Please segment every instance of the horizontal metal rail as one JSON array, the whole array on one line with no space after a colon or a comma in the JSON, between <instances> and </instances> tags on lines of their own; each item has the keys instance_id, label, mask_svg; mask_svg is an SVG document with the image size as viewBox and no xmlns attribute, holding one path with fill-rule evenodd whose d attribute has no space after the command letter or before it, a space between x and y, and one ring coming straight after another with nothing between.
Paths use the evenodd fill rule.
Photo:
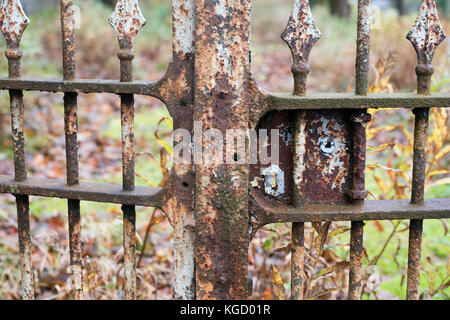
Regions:
<instances>
[{"instance_id":1,"label":"horizontal metal rail","mask_svg":"<svg viewBox=\"0 0 450 320\"><path fill-rule=\"evenodd\" d=\"M435 107L450 108L450 93L434 93L431 95L420 95L413 93L368 94L367 96L360 96L348 93L326 93L310 94L306 96L293 95L289 93L262 93L263 97L263 104L267 105L266 112L272 110L288 110L329 109L354 109L377 108L402 108L411 109L419 107ZM21 78L0 78L0 90L15 90L57 92L98 93L129 94L146 95L160 98L159 89L162 83L158 81L140 81L122 82L114 80L81 79L68 81L53 79Z\"/></svg>"},{"instance_id":2,"label":"horizontal metal rail","mask_svg":"<svg viewBox=\"0 0 450 320\"><path fill-rule=\"evenodd\" d=\"M132 191L123 191L122 186L120 185L101 183L87 183L83 182L77 185L68 186L65 180L29 178L24 181L19 182L14 180L14 176L6 175L0 175L0 193L8 193L16 195L26 195L78 200L97 202L114 203L128 205L134 205L150 207L159 207L162 205L164 196L166 192L165 189L154 187L137 187Z\"/></svg>"},{"instance_id":3,"label":"horizontal metal rail","mask_svg":"<svg viewBox=\"0 0 450 320\"><path fill-rule=\"evenodd\" d=\"M333 221L352 221L375 220L391 220L414 219L446 219L450 218L450 199L433 199L425 200L423 204L412 204L410 200L367 200L361 205L308 204L298 207L278 205L268 206L265 201L257 198L253 198L252 217L257 228L270 223L289 222L310 222Z\"/></svg>"},{"instance_id":4,"label":"horizontal metal rail","mask_svg":"<svg viewBox=\"0 0 450 320\"><path fill-rule=\"evenodd\" d=\"M311 94L307 96L298 96L287 93L269 93L266 98L266 102L270 110L284 110L307 109L355 109L378 108L405 108L410 109L420 107L441 107L446 108L450 107L450 93L434 93L431 95L420 95L413 93L370 94L362 96L346 93L329 93Z\"/></svg>"}]
</instances>

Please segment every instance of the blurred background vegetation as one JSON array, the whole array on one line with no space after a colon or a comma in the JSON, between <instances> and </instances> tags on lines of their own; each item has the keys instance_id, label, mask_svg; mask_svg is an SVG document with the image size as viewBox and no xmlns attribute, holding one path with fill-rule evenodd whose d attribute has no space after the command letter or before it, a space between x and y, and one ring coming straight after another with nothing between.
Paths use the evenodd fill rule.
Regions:
<instances>
[{"instance_id":1,"label":"blurred background vegetation","mask_svg":"<svg viewBox=\"0 0 450 320\"><path fill-rule=\"evenodd\" d=\"M412 156L413 117L408 110L382 110L372 111L373 119L368 128L368 162L366 183L373 199L404 199L409 197ZM388 1L373 1L380 9L375 16L372 37L370 92L414 92L416 58L411 45L405 38L417 15L420 0ZM354 87L354 66L356 31L356 1L327 1L313 0L313 15L323 35L311 53L312 71L309 78L309 92L352 92ZM120 206L82 202L82 234L85 280L85 299L122 299L123 278L122 223ZM80 177L84 181L121 183L120 111L118 97L109 94L79 95L80 159ZM67 284L69 263L66 200L31 197L31 222L37 299L68 299ZM364 299L405 299L408 221L372 221L365 224ZM293 0L254 0L252 11L252 69L258 81L266 90L292 92L291 57L289 51L280 38L292 8ZM30 176L65 179L64 129L62 94L25 93L25 114L27 161ZM349 223L307 225L306 243L309 299L345 299L348 279L347 264L349 258ZM172 294L173 267L172 228L161 211L139 207L137 223L139 265L138 270L138 299L170 299ZM87 0L74 2L81 8L81 27L76 34L78 78L119 78L116 37L107 23L114 1ZM253 299L289 299L290 224L273 224L261 229L251 244L249 254L249 272L253 280ZM50 78L61 78L61 50L59 26L59 9L54 0L38 1L21 0L32 22L23 36L23 75ZM161 155L165 146L155 135L170 143L172 123L160 120L169 116L164 106L153 98L136 96L137 185L158 185L163 177ZM140 4L148 23L136 39L135 79L154 80L162 77L171 58L171 12L169 0L141 0ZM425 221L421 277L421 297L425 299L448 299L450 294L450 239L446 220ZM432 109L430 131L427 174L426 197L450 197L448 110ZM3 194L0 198L0 299L19 299L18 249L14 197ZM9 115L9 99L7 93L0 92L0 175L13 173ZM450 91L450 47L447 40L437 51L434 61L433 92ZM441 20L446 32L450 35L450 22L448 0L440 1ZM0 62L0 73L7 75L7 65L4 57ZM5 44L1 40L0 50L4 52Z\"/></svg>"}]
</instances>

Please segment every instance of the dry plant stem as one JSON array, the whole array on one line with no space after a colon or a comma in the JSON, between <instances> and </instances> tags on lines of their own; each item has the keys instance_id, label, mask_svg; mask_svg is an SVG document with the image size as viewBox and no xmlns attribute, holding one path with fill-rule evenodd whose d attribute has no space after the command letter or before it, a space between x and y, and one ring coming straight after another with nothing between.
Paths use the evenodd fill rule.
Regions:
<instances>
[{"instance_id":1,"label":"dry plant stem","mask_svg":"<svg viewBox=\"0 0 450 320\"><path fill-rule=\"evenodd\" d=\"M366 123L371 119L366 110L362 110L362 112L352 115L353 129L353 147L354 151L353 168L353 188L347 193L355 205L362 204L368 193L365 187L366 144ZM368 91L369 56L370 50L370 16L371 0L358 0L358 7L357 42L356 67L356 86L355 95L366 96ZM351 221L350 258L349 287L348 300L358 300L361 298L362 278L363 229L364 221Z\"/></svg>"},{"instance_id":2,"label":"dry plant stem","mask_svg":"<svg viewBox=\"0 0 450 320\"><path fill-rule=\"evenodd\" d=\"M155 207L152 211L152 212L148 225L147 225L144 237L142 244L142 249L138 259L137 266L137 268L139 268L144 254L145 252L146 245L149 238L149 234L151 227L152 227L155 214L158 209L156 208Z\"/></svg>"}]
</instances>

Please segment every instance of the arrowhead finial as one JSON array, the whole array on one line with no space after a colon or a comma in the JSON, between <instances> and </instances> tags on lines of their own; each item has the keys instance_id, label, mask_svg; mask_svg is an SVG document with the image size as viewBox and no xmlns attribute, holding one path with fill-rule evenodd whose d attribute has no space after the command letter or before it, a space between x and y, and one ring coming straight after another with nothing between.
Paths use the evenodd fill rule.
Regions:
<instances>
[{"instance_id":1,"label":"arrowhead finial","mask_svg":"<svg viewBox=\"0 0 450 320\"><path fill-rule=\"evenodd\" d=\"M138 0L118 0L116 5L115 10L109 19L109 23L114 29L118 36L118 38L121 49L131 49L133 41L139 30L146 24L146 20L143 15L139 7Z\"/></svg>"},{"instance_id":2,"label":"arrowhead finial","mask_svg":"<svg viewBox=\"0 0 450 320\"><path fill-rule=\"evenodd\" d=\"M446 37L446 35L439 20L435 2L434 0L423 0L421 6L419 15L412 30L408 33L407 38L413 45L417 54L419 64L431 64L435 50Z\"/></svg>"},{"instance_id":3,"label":"arrowhead finial","mask_svg":"<svg viewBox=\"0 0 450 320\"><path fill-rule=\"evenodd\" d=\"M295 86L294 90L294 94L303 95L306 93L306 78L309 71L308 59L313 45L320 39L321 35L320 31L315 25L308 0L295 0L294 7L288 23L284 31L281 36L283 40L287 43L292 53L293 61L292 71L294 75Z\"/></svg>"},{"instance_id":4,"label":"arrowhead finial","mask_svg":"<svg viewBox=\"0 0 450 320\"><path fill-rule=\"evenodd\" d=\"M18 48L20 43L21 38L24 31L30 22L28 18L24 12L21 4L19 0L3 0L0 5L0 16L1 30L6 40L8 48Z\"/></svg>"},{"instance_id":5,"label":"arrowhead finial","mask_svg":"<svg viewBox=\"0 0 450 320\"><path fill-rule=\"evenodd\" d=\"M407 34L407 38L413 45L417 55L418 60L418 64L416 68L417 80L417 92L420 94L430 94L431 83L431 79L434 69L432 65L433 57L436 49L443 41L446 37L446 35L439 20L435 2L434 0L423 0L421 6L419 15L412 30Z\"/></svg>"}]
</instances>

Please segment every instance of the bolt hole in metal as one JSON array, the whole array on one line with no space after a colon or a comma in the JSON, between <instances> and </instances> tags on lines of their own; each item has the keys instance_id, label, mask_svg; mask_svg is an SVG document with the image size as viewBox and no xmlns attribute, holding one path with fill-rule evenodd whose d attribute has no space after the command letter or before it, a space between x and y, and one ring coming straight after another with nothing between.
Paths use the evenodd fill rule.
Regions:
<instances>
[{"instance_id":1,"label":"bolt hole in metal","mask_svg":"<svg viewBox=\"0 0 450 320\"><path fill-rule=\"evenodd\" d=\"M335 150L335 143L333 139L329 137L324 137L326 138L320 138L319 141L319 146L320 152L324 155L328 157L330 157Z\"/></svg>"}]
</instances>

